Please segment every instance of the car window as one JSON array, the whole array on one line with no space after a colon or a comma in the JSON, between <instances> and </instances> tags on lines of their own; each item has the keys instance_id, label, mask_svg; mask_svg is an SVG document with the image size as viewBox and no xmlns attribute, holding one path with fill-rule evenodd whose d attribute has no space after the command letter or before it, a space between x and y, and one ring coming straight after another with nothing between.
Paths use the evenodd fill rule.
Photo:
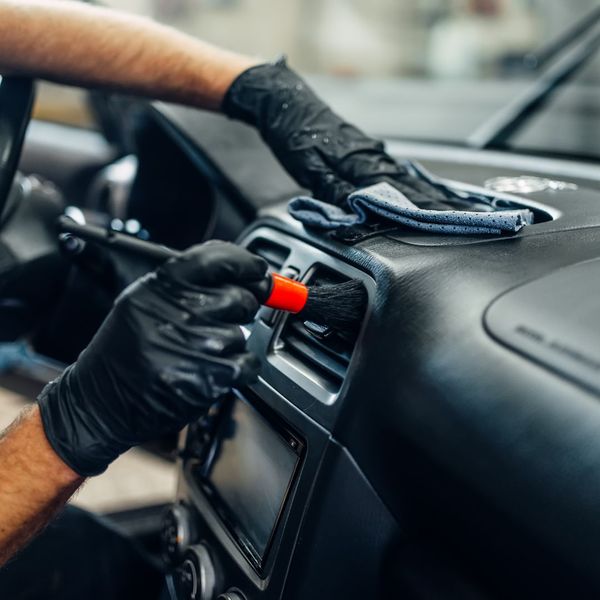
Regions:
<instances>
[{"instance_id":1,"label":"car window","mask_svg":"<svg viewBox=\"0 0 600 600\"><path fill-rule=\"evenodd\" d=\"M600 53L597 53L569 84L564 86L556 92L543 110L538 111L528 123L514 135L509 144L510 148L538 153L549 153L596 159L600 158L600 104L598 100L600 89Z\"/></svg>"}]
</instances>

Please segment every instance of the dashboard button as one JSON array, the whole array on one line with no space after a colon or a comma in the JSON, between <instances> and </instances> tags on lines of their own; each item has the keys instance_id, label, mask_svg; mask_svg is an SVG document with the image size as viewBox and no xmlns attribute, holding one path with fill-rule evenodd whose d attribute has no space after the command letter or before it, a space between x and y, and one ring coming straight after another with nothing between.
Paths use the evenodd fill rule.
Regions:
<instances>
[{"instance_id":1,"label":"dashboard button","mask_svg":"<svg viewBox=\"0 0 600 600\"><path fill-rule=\"evenodd\" d=\"M228 591L218 596L217 600L246 600L244 596L240 593L236 591Z\"/></svg>"},{"instance_id":2,"label":"dashboard button","mask_svg":"<svg viewBox=\"0 0 600 600\"><path fill-rule=\"evenodd\" d=\"M182 562L175 572L173 577L176 593L177 600L213 600L215 592L216 578L214 567L207 547L203 544L199 544L191 547L185 552Z\"/></svg>"},{"instance_id":3,"label":"dashboard button","mask_svg":"<svg viewBox=\"0 0 600 600\"><path fill-rule=\"evenodd\" d=\"M169 564L178 564L183 557L185 550L196 541L196 529L192 512L188 507L181 503L175 504L168 509L164 515L161 527L161 540L163 559Z\"/></svg>"},{"instance_id":4,"label":"dashboard button","mask_svg":"<svg viewBox=\"0 0 600 600\"><path fill-rule=\"evenodd\" d=\"M178 568L175 575L175 583L177 591L177 598L181 600L194 599L197 597L198 583L198 574L193 563L189 560L185 560Z\"/></svg>"}]
</instances>

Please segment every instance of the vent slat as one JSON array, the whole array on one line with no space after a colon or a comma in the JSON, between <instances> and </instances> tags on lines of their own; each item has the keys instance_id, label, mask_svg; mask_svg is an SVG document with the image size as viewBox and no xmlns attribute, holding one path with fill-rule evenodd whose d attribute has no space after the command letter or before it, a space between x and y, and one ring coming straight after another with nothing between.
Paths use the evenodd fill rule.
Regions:
<instances>
[{"instance_id":1,"label":"vent slat","mask_svg":"<svg viewBox=\"0 0 600 600\"><path fill-rule=\"evenodd\" d=\"M291 334L286 337L285 344L285 349L291 354L305 363L310 362L313 368L326 373L329 376L335 378L338 383L342 382L346 374L347 369L347 365L341 364L328 356L324 353L302 339Z\"/></svg>"},{"instance_id":2,"label":"vent slat","mask_svg":"<svg viewBox=\"0 0 600 600\"><path fill-rule=\"evenodd\" d=\"M289 315L280 334L276 351L288 356L297 366L313 373L315 381L319 381L330 393L339 391L347 373L355 346L356 338L352 332L336 332L329 329L329 334L321 338L318 323L307 326L300 315ZM310 278L307 285L316 286L327 283L331 284L340 283L349 280L345 276L327 267L319 266Z\"/></svg>"},{"instance_id":3,"label":"vent slat","mask_svg":"<svg viewBox=\"0 0 600 600\"><path fill-rule=\"evenodd\" d=\"M306 329L301 321L295 319L290 324L290 329L292 329L295 335L301 339L307 344L312 345L316 347L339 362L347 368L351 359L352 347L335 339L329 339L321 340L317 338Z\"/></svg>"}]
</instances>

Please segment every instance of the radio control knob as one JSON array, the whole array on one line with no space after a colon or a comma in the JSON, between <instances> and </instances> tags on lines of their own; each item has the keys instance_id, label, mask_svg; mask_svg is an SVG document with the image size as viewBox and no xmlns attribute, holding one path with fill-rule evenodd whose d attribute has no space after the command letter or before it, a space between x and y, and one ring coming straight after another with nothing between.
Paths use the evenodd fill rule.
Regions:
<instances>
[{"instance_id":1,"label":"radio control knob","mask_svg":"<svg viewBox=\"0 0 600 600\"><path fill-rule=\"evenodd\" d=\"M180 600L213 600L215 592L216 578L214 567L207 548L204 544L199 544L191 547L184 553L183 560L173 575L176 592L176 597Z\"/></svg>"},{"instance_id":2,"label":"radio control knob","mask_svg":"<svg viewBox=\"0 0 600 600\"><path fill-rule=\"evenodd\" d=\"M197 537L193 514L186 505L179 503L171 506L166 512L163 518L161 529L161 538L163 558L168 563L174 565L180 562L184 554L185 550L195 542Z\"/></svg>"},{"instance_id":3,"label":"radio control knob","mask_svg":"<svg viewBox=\"0 0 600 600\"><path fill-rule=\"evenodd\" d=\"M239 593L235 591L228 591L218 596L217 600L245 600L245 598Z\"/></svg>"}]
</instances>

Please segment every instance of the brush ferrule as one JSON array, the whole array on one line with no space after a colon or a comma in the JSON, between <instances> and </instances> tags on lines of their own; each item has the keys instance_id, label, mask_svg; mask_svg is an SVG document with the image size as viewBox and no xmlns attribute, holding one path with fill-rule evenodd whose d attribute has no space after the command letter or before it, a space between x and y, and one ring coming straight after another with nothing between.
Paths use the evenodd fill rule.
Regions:
<instances>
[{"instance_id":1,"label":"brush ferrule","mask_svg":"<svg viewBox=\"0 0 600 600\"><path fill-rule=\"evenodd\" d=\"M272 283L270 293L267 299L263 304L268 307L293 313L297 313L303 310L306 304L308 297L308 290L307 286L300 282L296 281L275 273L271 274Z\"/></svg>"}]
</instances>

